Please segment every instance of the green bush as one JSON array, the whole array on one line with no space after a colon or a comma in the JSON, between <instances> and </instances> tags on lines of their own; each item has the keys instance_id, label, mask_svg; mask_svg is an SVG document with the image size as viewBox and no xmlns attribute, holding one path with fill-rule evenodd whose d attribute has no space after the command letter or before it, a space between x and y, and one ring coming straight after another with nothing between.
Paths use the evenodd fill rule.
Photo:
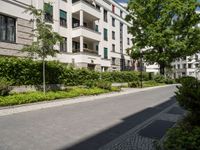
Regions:
<instances>
[{"instance_id":1,"label":"green bush","mask_svg":"<svg viewBox=\"0 0 200 150\"><path fill-rule=\"evenodd\" d=\"M7 96L0 96L0 106L7 106L23 104L37 102L44 101L48 101L56 99L66 98L70 98L85 95L95 95L105 93L110 91L98 88L92 88L88 89L84 88L72 88L72 89L65 91L55 91L47 92L45 96L42 92L35 92L27 93L15 94Z\"/></svg>"},{"instance_id":2,"label":"green bush","mask_svg":"<svg viewBox=\"0 0 200 150\"><path fill-rule=\"evenodd\" d=\"M11 82L8 81L4 78L0 78L0 96L4 96L8 95L11 89L10 87L11 83Z\"/></svg>"},{"instance_id":3,"label":"green bush","mask_svg":"<svg viewBox=\"0 0 200 150\"><path fill-rule=\"evenodd\" d=\"M112 86L111 82L101 80L95 83L95 85L96 87L107 90L111 90L112 88L111 84Z\"/></svg>"},{"instance_id":4,"label":"green bush","mask_svg":"<svg viewBox=\"0 0 200 150\"><path fill-rule=\"evenodd\" d=\"M198 126L194 126L190 128L186 127L182 125L180 125L178 126L173 128L169 130L169 131L163 145L164 150L200 150L200 127Z\"/></svg>"},{"instance_id":5,"label":"green bush","mask_svg":"<svg viewBox=\"0 0 200 150\"><path fill-rule=\"evenodd\" d=\"M137 72L133 71L126 71L122 72L105 72L101 73L101 79L106 81L113 82L111 83L116 82L116 83L131 82L137 80L138 80L138 76L139 74Z\"/></svg>"},{"instance_id":6,"label":"green bush","mask_svg":"<svg viewBox=\"0 0 200 150\"><path fill-rule=\"evenodd\" d=\"M198 81L194 78L191 77L187 78L189 77L185 78L182 78L181 81L182 86L178 86L178 92L176 92L176 96L177 100L182 107L189 111L194 115L200 116L200 81Z\"/></svg>"},{"instance_id":7,"label":"green bush","mask_svg":"<svg viewBox=\"0 0 200 150\"><path fill-rule=\"evenodd\" d=\"M162 75L155 75L153 79L155 80L153 81L156 81L158 83L165 83L165 77Z\"/></svg>"},{"instance_id":8,"label":"green bush","mask_svg":"<svg viewBox=\"0 0 200 150\"><path fill-rule=\"evenodd\" d=\"M128 87L135 88L139 87L140 86L140 82L138 81L132 81L134 82L129 82L128 85Z\"/></svg>"}]
</instances>

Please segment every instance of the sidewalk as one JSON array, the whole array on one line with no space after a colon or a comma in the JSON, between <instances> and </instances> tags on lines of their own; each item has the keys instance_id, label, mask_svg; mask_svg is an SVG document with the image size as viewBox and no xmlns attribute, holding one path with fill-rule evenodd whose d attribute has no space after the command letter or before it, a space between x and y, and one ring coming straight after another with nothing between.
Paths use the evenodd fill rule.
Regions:
<instances>
[{"instance_id":1,"label":"sidewalk","mask_svg":"<svg viewBox=\"0 0 200 150\"><path fill-rule=\"evenodd\" d=\"M27 104L15 106L4 107L0 107L0 116L12 115L13 114L25 112L32 111L49 108L61 106L73 104L86 102L91 101L98 100L111 97L119 96L128 94L141 92L150 90L164 87L169 86L175 86L173 85L166 85L164 86L160 86L145 88L141 89L137 88L128 88L122 89L122 91L121 92L117 92L109 93L93 96L84 96L75 98L65 99L61 99L52 101L48 101L36 103Z\"/></svg>"},{"instance_id":2,"label":"sidewalk","mask_svg":"<svg viewBox=\"0 0 200 150\"><path fill-rule=\"evenodd\" d=\"M158 114L150 118L141 124L138 125L116 139L112 141L106 145L100 148L99 150L156 150L156 144L162 143L166 135L167 130L171 128L176 125L177 122L184 116L185 112L177 103L176 103L166 108Z\"/></svg>"}]
</instances>

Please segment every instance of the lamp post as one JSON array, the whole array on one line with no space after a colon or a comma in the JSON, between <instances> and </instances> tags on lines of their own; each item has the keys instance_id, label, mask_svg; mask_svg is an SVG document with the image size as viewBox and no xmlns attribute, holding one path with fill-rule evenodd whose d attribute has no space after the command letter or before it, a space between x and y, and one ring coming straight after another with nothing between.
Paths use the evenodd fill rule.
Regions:
<instances>
[{"instance_id":1,"label":"lamp post","mask_svg":"<svg viewBox=\"0 0 200 150\"><path fill-rule=\"evenodd\" d=\"M141 84L141 88L143 88L143 62L142 57L143 59L143 54L141 50L140 52L140 71L141 79L140 77Z\"/></svg>"}]
</instances>

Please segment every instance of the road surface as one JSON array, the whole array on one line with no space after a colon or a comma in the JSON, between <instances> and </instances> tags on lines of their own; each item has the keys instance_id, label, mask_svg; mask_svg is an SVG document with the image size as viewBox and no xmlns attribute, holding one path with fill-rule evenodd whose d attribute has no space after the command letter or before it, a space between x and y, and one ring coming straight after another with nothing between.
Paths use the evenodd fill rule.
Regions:
<instances>
[{"instance_id":1,"label":"road surface","mask_svg":"<svg viewBox=\"0 0 200 150\"><path fill-rule=\"evenodd\" d=\"M176 88L174 85L131 94L101 99L89 102L80 103L64 106L57 107L22 113L4 116L0 117L0 150L72 150L70 149L79 150L96 150L124 134L133 128L142 123L146 120L156 115L164 109L175 103L174 94Z\"/></svg>"}]
</instances>

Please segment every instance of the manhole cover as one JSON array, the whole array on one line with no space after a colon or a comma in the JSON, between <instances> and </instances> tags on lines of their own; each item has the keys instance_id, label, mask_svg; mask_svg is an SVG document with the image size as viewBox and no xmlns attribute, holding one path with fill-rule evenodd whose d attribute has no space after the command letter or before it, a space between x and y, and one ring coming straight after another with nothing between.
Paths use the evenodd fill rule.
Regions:
<instances>
[{"instance_id":1,"label":"manhole cover","mask_svg":"<svg viewBox=\"0 0 200 150\"><path fill-rule=\"evenodd\" d=\"M170 109L167 113L171 114L175 114L180 115L184 114L184 110L182 108L178 107L174 107Z\"/></svg>"},{"instance_id":2,"label":"manhole cover","mask_svg":"<svg viewBox=\"0 0 200 150\"><path fill-rule=\"evenodd\" d=\"M168 129L172 127L175 123L175 122L166 121L162 120L157 120L153 122L146 127L140 130L139 133L141 136L149 138L157 139L161 139L165 134Z\"/></svg>"}]
</instances>

